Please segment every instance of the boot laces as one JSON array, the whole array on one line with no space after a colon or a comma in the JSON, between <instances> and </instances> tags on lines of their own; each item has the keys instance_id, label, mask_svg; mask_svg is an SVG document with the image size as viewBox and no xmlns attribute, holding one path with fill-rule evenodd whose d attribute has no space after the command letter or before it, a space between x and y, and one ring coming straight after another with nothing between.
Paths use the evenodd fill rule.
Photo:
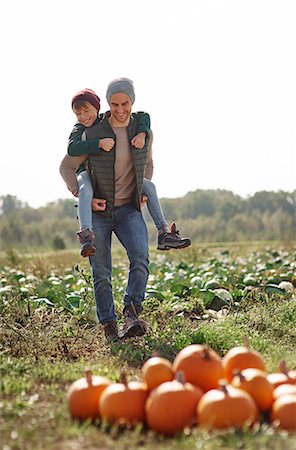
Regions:
<instances>
[{"instance_id":1,"label":"boot laces","mask_svg":"<svg viewBox=\"0 0 296 450\"><path fill-rule=\"evenodd\" d=\"M176 225L176 224L177 223L173 222L170 227L170 234L174 235L179 237L179 230L177 230Z\"/></svg>"}]
</instances>

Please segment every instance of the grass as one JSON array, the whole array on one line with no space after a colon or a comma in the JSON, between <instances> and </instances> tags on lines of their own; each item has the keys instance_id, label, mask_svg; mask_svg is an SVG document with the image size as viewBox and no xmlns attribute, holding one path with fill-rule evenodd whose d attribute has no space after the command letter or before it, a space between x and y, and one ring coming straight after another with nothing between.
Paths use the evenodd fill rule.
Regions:
<instances>
[{"instance_id":1,"label":"grass","mask_svg":"<svg viewBox=\"0 0 296 450\"><path fill-rule=\"evenodd\" d=\"M284 358L291 369L295 368L296 330L296 303L294 297L269 295L261 288L250 288L225 316L205 310L201 298L168 296L165 300L149 297L144 304L144 317L149 323L149 330L146 336L129 340L123 344L106 345L101 329L92 316L85 317L77 308L70 311L62 307L32 306L31 302L20 294L18 270L37 278L33 283L40 289L41 282L44 295L50 293L54 296L62 292L60 284L47 287L49 276L60 274L64 277L74 273L74 268L79 262L80 272L76 277L81 278L81 270L88 270L87 263L78 259L77 253L64 251L55 253L31 255L26 258L8 255L0 257L0 268L14 268L5 271L6 277L10 276L15 290L2 299L0 339L0 450L16 449L27 450L114 449L118 450L137 449L147 450L176 449L203 449L208 450L225 449L296 450L296 434L277 431L266 425L246 431L229 430L225 432L208 433L197 428L187 431L174 438L165 438L139 426L135 429L124 429L119 426L110 427L103 423L77 423L69 417L65 395L71 382L81 377L86 367L91 367L94 373L108 377L113 381L118 381L121 368L126 368L129 379L141 379L141 365L156 350L158 354L172 360L179 350L191 343L206 343L213 348L222 356L233 346L242 344L245 334L249 337L251 346L261 352L265 360L268 371L277 371L279 359ZM160 277L161 270L167 274L171 264L182 262L182 268L188 263L200 266L210 259L212 266L218 247L208 248L199 246L178 254L167 254L160 258L152 252L151 260L156 266L155 273L156 279ZM230 252L232 258L245 258L250 261L250 250L246 247L228 247L224 245L219 247ZM126 281L118 271L116 306L121 320L121 285ZM289 269L293 269L294 249L285 244L284 253L291 256ZM92 303L91 291L85 293L85 302ZM123 259L123 252L116 253L115 264ZM266 247L253 245L252 250L262 252Z\"/></svg>"}]
</instances>

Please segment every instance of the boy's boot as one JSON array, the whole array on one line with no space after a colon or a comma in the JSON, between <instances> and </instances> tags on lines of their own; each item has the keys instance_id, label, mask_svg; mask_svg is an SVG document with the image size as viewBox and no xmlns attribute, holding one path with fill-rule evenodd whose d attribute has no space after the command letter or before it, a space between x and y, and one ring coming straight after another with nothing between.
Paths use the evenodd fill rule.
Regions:
<instances>
[{"instance_id":1,"label":"boy's boot","mask_svg":"<svg viewBox=\"0 0 296 450\"><path fill-rule=\"evenodd\" d=\"M130 305L125 306L123 311L124 319L124 323L122 328L119 332L119 337L122 339L128 338L136 336L141 336L145 334L147 329L146 323L142 320L138 318L138 314L142 311L142 306L131 303Z\"/></svg>"},{"instance_id":2,"label":"boy's boot","mask_svg":"<svg viewBox=\"0 0 296 450\"><path fill-rule=\"evenodd\" d=\"M119 340L117 322L114 320L103 324L103 325L105 336L107 341L110 342L115 342Z\"/></svg>"},{"instance_id":3,"label":"boy's boot","mask_svg":"<svg viewBox=\"0 0 296 450\"><path fill-rule=\"evenodd\" d=\"M96 248L94 244L94 234L91 230L87 229L80 230L82 231L77 232L77 235L81 245L81 250L80 254L84 257L88 257L94 255Z\"/></svg>"},{"instance_id":4,"label":"boy's boot","mask_svg":"<svg viewBox=\"0 0 296 450\"><path fill-rule=\"evenodd\" d=\"M158 250L162 250L179 249L187 247L191 245L191 241L189 237L183 238L180 237L179 232L176 227L176 223L174 221L170 226L169 231L168 231L164 229L159 231L158 238L158 244L157 248Z\"/></svg>"}]
</instances>

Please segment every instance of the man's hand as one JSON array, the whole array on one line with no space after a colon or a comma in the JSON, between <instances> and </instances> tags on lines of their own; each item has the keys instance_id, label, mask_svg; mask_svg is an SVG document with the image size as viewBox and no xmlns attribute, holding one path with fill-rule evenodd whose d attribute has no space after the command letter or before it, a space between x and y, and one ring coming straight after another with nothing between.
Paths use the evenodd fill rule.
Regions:
<instances>
[{"instance_id":1,"label":"man's hand","mask_svg":"<svg viewBox=\"0 0 296 450\"><path fill-rule=\"evenodd\" d=\"M141 209L144 207L148 200L148 197L144 194L142 194L140 198L140 205Z\"/></svg>"},{"instance_id":2,"label":"man's hand","mask_svg":"<svg viewBox=\"0 0 296 450\"><path fill-rule=\"evenodd\" d=\"M114 139L112 138L104 138L99 140L99 148L100 148L105 151L108 152L112 149L115 143Z\"/></svg>"},{"instance_id":3,"label":"man's hand","mask_svg":"<svg viewBox=\"0 0 296 450\"><path fill-rule=\"evenodd\" d=\"M134 147L138 149L142 149L144 147L146 134L145 132L142 132L138 134L131 140L131 143Z\"/></svg>"},{"instance_id":4,"label":"man's hand","mask_svg":"<svg viewBox=\"0 0 296 450\"><path fill-rule=\"evenodd\" d=\"M92 210L95 211L104 211L106 208L106 201L105 199L101 199L93 198L92 201Z\"/></svg>"}]
</instances>

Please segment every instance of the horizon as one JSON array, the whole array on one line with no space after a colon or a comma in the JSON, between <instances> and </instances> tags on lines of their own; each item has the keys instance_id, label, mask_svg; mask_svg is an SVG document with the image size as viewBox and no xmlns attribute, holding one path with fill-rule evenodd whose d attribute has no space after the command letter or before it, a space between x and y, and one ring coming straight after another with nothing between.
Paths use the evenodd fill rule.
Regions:
<instances>
[{"instance_id":1,"label":"horizon","mask_svg":"<svg viewBox=\"0 0 296 450\"><path fill-rule=\"evenodd\" d=\"M67 150L68 138L76 120L71 108L71 100L74 93L85 87L93 88L101 99L101 113L109 108L104 95L108 84L114 78L125 76L133 80L136 94L134 109L150 113L153 132L154 173L152 180L155 184L160 198L179 198L196 189L227 189L245 198L259 191L293 191L296 186L296 62L295 53L296 31L296 2L288 0L144 0L111 0L104 2L85 0L82 5L75 0L5 0L2 9L0 33L3 41L1 82L3 107L0 111L0 119L3 132L1 142L4 164L0 179L0 195L10 193L35 207L63 198L72 198L59 173L59 165ZM84 38L75 32L74 24L80 24L83 11L91 11L89 20L97 18L97 26L86 26ZM118 51L124 43L132 43L132 54ZM101 45L105 40L109 45Z\"/></svg>"},{"instance_id":2,"label":"horizon","mask_svg":"<svg viewBox=\"0 0 296 450\"><path fill-rule=\"evenodd\" d=\"M257 191L252 194L245 196L240 195L232 191L232 190L220 188L214 189L208 188L210 189L201 189L197 188L197 189L189 191L182 196L178 197L161 197L159 201L166 200L172 200L181 199L192 193L199 191L212 191L217 192L221 191L231 193L234 197L239 197L239 199L244 201L249 199L260 193L276 194L283 193L290 195L296 194L296 189L291 191L287 191L280 189L276 191L274 190L263 190ZM58 198L41 205L35 206L31 205L28 201L20 199L19 197L12 194L6 194L0 196L0 202L3 197L10 196L14 198L22 203L22 207L28 207L32 209L37 209L49 206L49 205L54 204L60 201L66 201L71 200L78 203L78 199L72 196L72 198ZM1 210L1 204L0 209ZM1 216L1 211L0 213Z\"/></svg>"}]
</instances>

